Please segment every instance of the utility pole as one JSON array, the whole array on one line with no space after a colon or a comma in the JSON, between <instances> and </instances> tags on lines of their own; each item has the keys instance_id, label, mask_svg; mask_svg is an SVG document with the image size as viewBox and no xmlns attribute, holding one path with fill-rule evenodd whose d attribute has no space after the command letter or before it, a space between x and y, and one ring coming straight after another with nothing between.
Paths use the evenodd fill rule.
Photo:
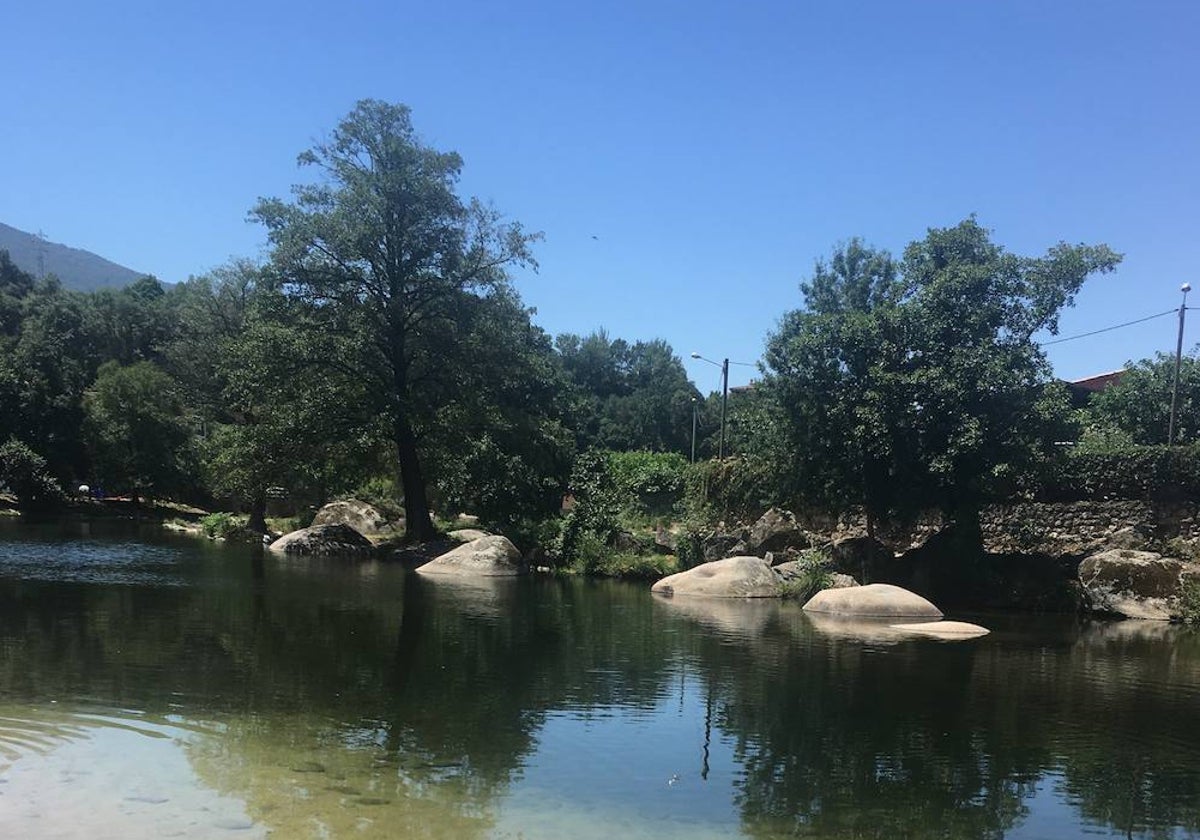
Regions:
<instances>
[{"instance_id":1,"label":"utility pole","mask_svg":"<svg viewBox=\"0 0 1200 840\"><path fill-rule=\"evenodd\" d=\"M1171 446L1175 443L1181 364L1186 308L1186 298L1191 289L1190 284L1183 283L1180 290L1184 296L1180 306L1178 315L1179 321L1176 355L1168 434L1168 445Z\"/></svg>"},{"instance_id":2,"label":"utility pole","mask_svg":"<svg viewBox=\"0 0 1200 840\"><path fill-rule=\"evenodd\" d=\"M729 359L725 358L722 365L722 386L723 390L722 399L721 420L718 455L718 461L723 459L726 428L726 421L728 394L728 381Z\"/></svg>"}]
</instances>

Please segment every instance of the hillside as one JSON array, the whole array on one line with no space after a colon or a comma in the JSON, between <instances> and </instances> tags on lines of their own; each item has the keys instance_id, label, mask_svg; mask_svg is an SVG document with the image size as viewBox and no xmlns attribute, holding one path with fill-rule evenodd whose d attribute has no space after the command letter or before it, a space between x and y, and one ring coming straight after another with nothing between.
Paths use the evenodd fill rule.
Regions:
<instances>
[{"instance_id":1,"label":"hillside","mask_svg":"<svg viewBox=\"0 0 1200 840\"><path fill-rule=\"evenodd\" d=\"M7 250L13 262L20 268L36 277L46 274L55 274L66 288L82 291L91 291L99 288L126 286L144 274L112 262L88 251L44 240L37 236L0 223L0 250Z\"/></svg>"}]
</instances>

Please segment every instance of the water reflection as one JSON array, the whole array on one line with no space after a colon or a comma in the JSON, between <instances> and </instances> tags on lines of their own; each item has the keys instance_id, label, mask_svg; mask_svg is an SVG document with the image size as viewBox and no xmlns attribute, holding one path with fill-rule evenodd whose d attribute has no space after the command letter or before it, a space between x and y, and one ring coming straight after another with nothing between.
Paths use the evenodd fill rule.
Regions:
<instances>
[{"instance_id":1,"label":"water reflection","mask_svg":"<svg viewBox=\"0 0 1200 840\"><path fill-rule=\"evenodd\" d=\"M245 548L163 541L142 548L92 535L114 558L47 539L0 544L0 765L5 803L19 787L28 808L5 811L2 835L25 834L55 795L92 797L132 819L153 819L155 790L113 792L60 772L85 760L99 774L123 773L140 748L170 800L212 809L224 822L195 824L218 834L248 822L283 836L610 836L896 837L1051 836L1090 830L1137 837L1200 832L1200 736L1190 724L1200 701L1200 636L1163 625L1110 625L992 616L987 639L953 644L823 625L792 604L652 599L643 587L573 581L490 580L480 585L424 579L387 564L332 558L300 562ZM68 568L91 564L88 578L40 574L27 558L35 552ZM129 564L145 567L155 557L161 578L129 578Z\"/></svg>"}]
</instances>

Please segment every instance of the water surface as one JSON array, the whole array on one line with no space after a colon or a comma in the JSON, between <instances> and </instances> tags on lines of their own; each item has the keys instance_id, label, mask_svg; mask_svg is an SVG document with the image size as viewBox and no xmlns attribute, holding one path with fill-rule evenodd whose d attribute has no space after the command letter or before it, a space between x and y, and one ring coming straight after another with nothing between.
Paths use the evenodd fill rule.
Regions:
<instances>
[{"instance_id":1,"label":"water surface","mask_svg":"<svg viewBox=\"0 0 1200 840\"><path fill-rule=\"evenodd\" d=\"M0 837L404 837L555 838L1200 837L1200 635L1154 623L1107 624L1024 616L961 616L995 628L992 636L965 642L889 638L812 623L794 604L661 601L640 585L566 580L430 582L390 565L358 560L291 560L165 533L96 524L36 527L0 522Z\"/></svg>"}]
</instances>

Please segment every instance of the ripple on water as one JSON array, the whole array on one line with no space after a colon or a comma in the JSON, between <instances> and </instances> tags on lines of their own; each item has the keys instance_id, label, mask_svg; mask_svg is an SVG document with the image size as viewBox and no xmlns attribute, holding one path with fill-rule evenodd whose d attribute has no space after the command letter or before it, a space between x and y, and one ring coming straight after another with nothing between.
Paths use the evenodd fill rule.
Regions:
<instances>
[{"instance_id":1,"label":"ripple on water","mask_svg":"<svg viewBox=\"0 0 1200 840\"><path fill-rule=\"evenodd\" d=\"M239 837L265 837L265 832L253 824L239 800L216 793L199 782L187 758L185 746L203 727L178 726L136 714L24 707L0 709L0 770L5 780L0 818L0 837L28 836L33 825L40 836L70 838L180 837L185 838L217 838L236 830Z\"/></svg>"},{"instance_id":2,"label":"ripple on water","mask_svg":"<svg viewBox=\"0 0 1200 840\"><path fill-rule=\"evenodd\" d=\"M181 586L187 582L178 569L187 552L176 546L147 544L134 541L109 541L95 540L74 542L68 546L59 542L29 542L5 543L3 555L0 559L0 576L25 580L98 584Z\"/></svg>"}]
</instances>

